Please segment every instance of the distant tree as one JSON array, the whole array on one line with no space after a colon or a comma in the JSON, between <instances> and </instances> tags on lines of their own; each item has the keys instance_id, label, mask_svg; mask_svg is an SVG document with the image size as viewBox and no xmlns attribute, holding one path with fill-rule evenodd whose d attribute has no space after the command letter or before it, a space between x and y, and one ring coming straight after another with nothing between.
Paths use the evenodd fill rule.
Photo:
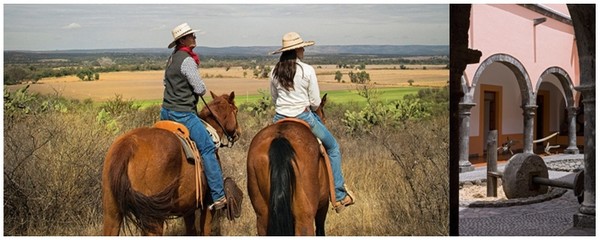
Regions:
<instances>
[{"instance_id":1,"label":"distant tree","mask_svg":"<svg viewBox=\"0 0 600 240\"><path fill-rule=\"evenodd\" d=\"M410 79L406 82L408 82L410 86L412 86L414 82L414 80L412 79Z\"/></svg>"},{"instance_id":2,"label":"distant tree","mask_svg":"<svg viewBox=\"0 0 600 240\"><path fill-rule=\"evenodd\" d=\"M400 69L404 70L408 68L403 64L401 66L400 64Z\"/></svg>"},{"instance_id":3,"label":"distant tree","mask_svg":"<svg viewBox=\"0 0 600 240\"><path fill-rule=\"evenodd\" d=\"M357 74L358 76L358 83L363 84L368 83L370 80L370 76L366 71L362 71Z\"/></svg>"},{"instance_id":4,"label":"distant tree","mask_svg":"<svg viewBox=\"0 0 600 240\"><path fill-rule=\"evenodd\" d=\"M357 74L356 74L351 71L348 73L351 83L356 83L358 82L358 78Z\"/></svg>"},{"instance_id":5,"label":"distant tree","mask_svg":"<svg viewBox=\"0 0 600 240\"><path fill-rule=\"evenodd\" d=\"M253 74L255 77L256 78L267 78L271 70L269 66L258 66L254 69Z\"/></svg>"},{"instance_id":6,"label":"distant tree","mask_svg":"<svg viewBox=\"0 0 600 240\"><path fill-rule=\"evenodd\" d=\"M335 74L335 81L336 79L339 83L341 80L343 75L340 71L336 71Z\"/></svg>"},{"instance_id":7,"label":"distant tree","mask_svg":"<svg viewBox=\"0 0 600 240\"><path fill-rule=\"evenodd\" d=\"M253 73L253 74L255 78L259 78L259 76L261 72L261 71L258 67L254 68Z\"/></svg>"},{"instance_id":8,"label":"distant tree","mask_svg":"<svg viewBox=\"0 0 600 240\"><path fill-rule=\"evenodd\" d=\"M84 68L86 69L81 69L76 75L80 80L85 81L92 81L97 79L95 79L95 75L96 73L92 70L88 68ZM98 78L99 80L99 76L98 74Z\"/></svg>"},{"instance_id":9,"label":"distant tree","mask_svg":"<svg viewBox=\"0 0 600 240\"><path fill-rule=\"evenodd\" d=\"M30 73L28 69L20 67L10 67L5 69L4 74L4 83L7 84L16 84L20 83L27 78Z\"/></svg>"},{"instance_id":10,"label":"distant tree","mask_svg":"<svg viewBox=\"0 0 600 240\"><path fill-rule=\"evenodd\" d=\"M100 64L98 65L104 68L109 67L115 65L115 62L110 58L106 57L102 57L102 58L97 59L97 63Z\"/></svg>"},{"instance_id":11,"label":"distant tree","mask_svg":"<svg viewBox=\"0 0 600 240\"><path fill-rule=\"evenodd\" d=\"M263 67L262 71L261 78L268 78L268 74L271 72L271 68L268 66L264 67Z\"/></svg>"},{"instance_id":12,"label":"distant tree","mask_svg":"<svg viewBox=\"0 0 600 240\"><path fill-rule=\"evenodd\" d=\"M84 75L83 71L81 71L76 74L76 75L80 80L84 81L85 79L85 73Z\"/></svg>"}]
</instances>

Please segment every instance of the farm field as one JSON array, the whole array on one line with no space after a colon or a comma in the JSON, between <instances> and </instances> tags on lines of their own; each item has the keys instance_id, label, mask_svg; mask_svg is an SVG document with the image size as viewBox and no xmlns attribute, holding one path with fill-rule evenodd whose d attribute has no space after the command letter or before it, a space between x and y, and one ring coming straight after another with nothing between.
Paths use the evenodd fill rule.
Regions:
<instances>
[{"instance_id":1,"label":"farm field","mask_svg":"<svg viewBox=\"0 0 600 240\"><path fill-rule=\"evenodd\" d=\"M82 100L87 99L103 102L114 98L119 94L123 99L148 102L161 101L163 92L163 77L164 71L143 71L139 72L119 72L101 73L98 81L82 81L75 76L41 79L35 84L30 84L29 91L45 94L54 94L64 97ZM447 69L433 69L437 66L427 66L428 70L423 70L421 66L414 66L418 69L405 70L395 69L390 65L374 65L367 66L366 70L370 75L372 88L399 88L409 86L408 80L413 80L413 86L426 87L435 87L447 85L449 73ZM208 89L218 94L234 91L239 99L250 98L254 99L269 88L268 79L253 79L251 70L244 70L240 67L232 67L228 70L221 68L199 69ZM336 69L336 65L315 66L321 92L338 91L342 90L349 91L357 90L356 84L349 83L348 73L352 71L357 72L357 70L345 69ZM24 84L5 86L10 92L23 87ZM338 70L343 73L342 81L338 82L333 78ZM419 90L415 87L414 92Z\"/></svg>"}]
</instances>

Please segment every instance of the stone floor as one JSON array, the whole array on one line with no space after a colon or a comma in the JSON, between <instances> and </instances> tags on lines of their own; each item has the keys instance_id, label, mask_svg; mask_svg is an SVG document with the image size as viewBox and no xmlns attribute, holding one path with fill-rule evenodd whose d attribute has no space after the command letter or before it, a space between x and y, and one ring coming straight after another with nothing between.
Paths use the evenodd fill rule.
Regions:
<instances>
[{"instance_id":1,"label":"stone floor","mask_svg":"<svg viewBox=\"0 0 600 240\"><path fill-rule=\"evenodd\" d=\"M595 229L581 229L573 228L573 216L577 213L579 206L577 199L570 189L560 197L543 202L530 204L507 207L459 207L459 234L465 236L595 236ZM486 172L485 166L477 166L475 170L470 172L460 173L459 177L461 182L467 181L484 180ZM558 154L543 158L547 162L557 161L563 159L583 158L583 154L571 155L561 154ZM549 171L550 178L561 178L572 173L567 172ZM499 162L498 165L499 170L502 171L505 163Z\"/></svg>"}]
</instances>

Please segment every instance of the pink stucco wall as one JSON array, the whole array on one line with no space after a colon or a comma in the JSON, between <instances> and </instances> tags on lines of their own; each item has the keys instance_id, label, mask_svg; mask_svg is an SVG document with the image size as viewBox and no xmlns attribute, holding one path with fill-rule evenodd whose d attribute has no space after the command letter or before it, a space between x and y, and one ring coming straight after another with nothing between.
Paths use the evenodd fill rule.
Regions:
<instances>
[{"instance_id":1,"label":"pink stucco wall","mask_svg":"<svg viewBox=\"0 0 600 240\"><path fill-rule=\"evenodd\" d=\"M531 85L535 87L543 71L550 67L557 66L565 70L572 79L574 86L579 86L579 76L576 70L578 59L573 27L548 17L545 23L534 26L533 19L545 16L515 4L494 4L488 5L472 4L471 25L469 33L470 48L482 51L481 62L493 54L502 53L510 55L519 60L525 67L531 81ZM465 71L465 76L470 86L479 64L470 64ZM545 6L568 16L568 11L566 5L559 5L555 4Z\"/></svg>"},{"instance_id":2,"label":"pink stucco wall","mask_svg":"<svg viewBox=\"0 0 600 240\"><path fill-rule=\"evenodd\" d=\"M559 80L551 75L547 75L540 79L543 72L552 67L558 67L565 71L571 80L574 87L579 85L578 58L573 26L543 15L532 10L516 4L492 4L488 5L472 4L469 34L469 48L478 50L482 52L480 63L496 54L508 55L520 62L527 74L531 88L531 92L538 92L538 86L550 97L549 108L544 111L548 114L544 119L547 125L545 131L553 132L558 131L561 120L562 113L565 107L564 91L571 91L574 95L578 94L575 90L563 89ZM501 119L497 119L499 135L504 141L508 136L512 139L516 138L522 142L524 128L521 90L516 77L507 67L499 63L493 63L486 67L477 80L477 85L473 86L474 77L481 64L474 64L467 65L464 76L475 106L471 109L469 134L470 138L470 153L482 153L485 136L484 117L482 91L492 88L500 89L500 109L496 110ZM566 4L544 4L544 8L556 11L559 15L570 17ZM546 18L545 22L534 26L534 21L538 18ZM537 84L540 80L545 84Z\"/></svg>"}]
</instances>

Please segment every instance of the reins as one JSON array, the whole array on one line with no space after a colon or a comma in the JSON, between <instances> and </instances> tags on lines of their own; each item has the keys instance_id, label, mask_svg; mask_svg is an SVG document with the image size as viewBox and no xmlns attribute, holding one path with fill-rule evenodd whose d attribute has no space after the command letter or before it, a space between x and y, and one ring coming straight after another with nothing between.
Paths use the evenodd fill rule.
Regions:
<instances>
[{"instance_id":1,"label":"reins","mask_svg":"<svg viewBox=\"0 0 600 240\"><path fill-rule=\"evenodd\" d=\"M222 130L225 136L227 137L228 143L227 145L220 145L222 146L226 146L230 148L234 145L233 137L228 134L226 130L220 122L220 121L217 117L212 111L203 97L204 96L200 96L204 104L211 114L212 115L215 117L215 120L219 126Z\"/></svg>"}]
</instances>

